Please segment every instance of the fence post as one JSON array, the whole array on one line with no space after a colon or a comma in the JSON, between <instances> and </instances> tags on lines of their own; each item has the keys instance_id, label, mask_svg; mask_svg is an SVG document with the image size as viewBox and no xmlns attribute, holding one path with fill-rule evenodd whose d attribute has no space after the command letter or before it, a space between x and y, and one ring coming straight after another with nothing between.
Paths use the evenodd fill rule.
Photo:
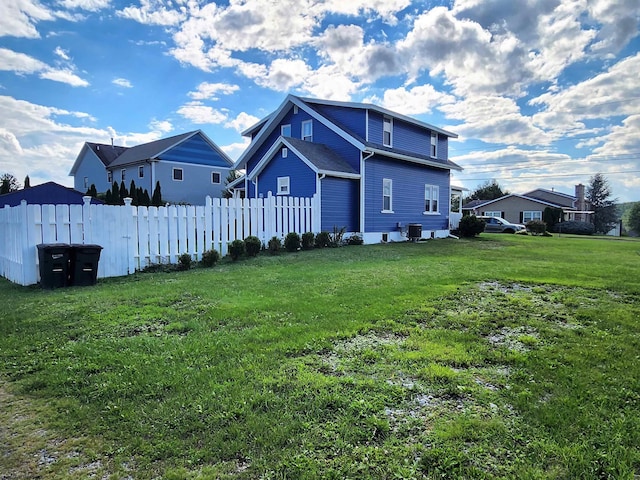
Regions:
<instances>
[{"instance_id":1,"label":"fence post","mask_svg":"<svg viewBox=\"0 0 640 480\"><path fill-rule=\"evenodd\" d=\"M316 194L314 194L311 201L311 212L312 230L316 233L321 232L321 204L320 197Z\"/></svg>"},{"instance_id":2,"label":"fence post","mask_svg":"<svg viewBox=\"0 0 640 480\"><path fill-rule=\"evenodd\" d=\"M126 236L127 246L127 268L128 274L134 273L137 269L136 260L138 256L137 214L137 208L132 206L132 198L128 197L124 199L125 205Z\"/></svg>"},{"instance_id":3,"label":"fence post","mask_svg":"<svg viewBox=\"0 0 640 480\"><path fill-rule=\"evenodd\" d=\"M83 244L93 244L93 228L91 216L91 196L83 196L82 216L83 236Z\"/></svg>"}]
</instances>

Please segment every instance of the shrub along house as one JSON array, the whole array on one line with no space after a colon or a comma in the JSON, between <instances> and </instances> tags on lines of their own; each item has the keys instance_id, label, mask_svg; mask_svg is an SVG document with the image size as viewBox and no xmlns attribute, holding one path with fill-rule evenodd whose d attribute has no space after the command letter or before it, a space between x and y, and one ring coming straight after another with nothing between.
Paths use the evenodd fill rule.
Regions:
<instances>
[{"instance_id":1,"label":"shrub along house","mask_svg":"<svg viewBox=\"0 0 640 480\"><path fill-rule=\"evenodd\" d=\"M320 198L321 229L327 231L344 228L351 233L361 233L366 243L406 240L408 224L421 224L423 237L445 237L449 234L451 195L459 196L461 191L451 192L450 171L462 169L448 159L448 140L458 135L437 127L374 105L303 98L289 95L275 111L242 134L251 138L251 143L235 164L234 169L244 169L247 174L232 185L236 195L242 190L247 198L265 197L270 194L309 197L317 194Z\"/></svg>"},{"instance_id":2,"label":"shrub along house","mask_svg":"<svg viewBox=\"0 0 640 480\"><path fill-rule=\"evenodd\" d=\"M201 131L198 130L132 147L124 147L86 142L82 148L70 172L74 179L74 187L85 192L91 184L95 184L98 191L103 192L109 189L114 181L118 183L124 182L127 188L132 179L137 186L147 190L151 194L157 182L160 182L163 200L173 203L184 203L198 205L204 205L206 196L220 197L225 187L224 183L234 162L222 150Z\"/></svg>"}]
</instances>

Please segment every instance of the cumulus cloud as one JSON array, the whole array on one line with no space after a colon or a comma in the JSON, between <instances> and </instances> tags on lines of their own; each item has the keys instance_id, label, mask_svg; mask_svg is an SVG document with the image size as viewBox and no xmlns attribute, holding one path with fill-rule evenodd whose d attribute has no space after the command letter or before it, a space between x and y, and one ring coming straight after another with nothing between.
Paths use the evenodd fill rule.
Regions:
<instances>
[{"instance_id":1,"label":"cumulus cloud","mask_svg":"<svg viewBox=\"0 0 640 480\"><path fill-rule=\"evenodd\" d=\"M235 129L239 134L245 130L255 124L260 120L259 118L249 114L242 112L236 116L237 117L225 124L225 126Z\"/></svg>"},{"instance_id":2,"label":"cumulus cloud","mask_svg":"<svg viewBox=\"0 0 640 480\"><path fill-rule=\"evenodd\" d=\"M77 9L89 11L94 12L104 9L110 6L112 0L59 0L59 4L65 8L71 10Z\"/></svg>"},{"instance_id":3,"label":"cumulus cloud","mask_svg":"<svg viewBox=\"0 0 640 480\"><path fill-rule=\"evenodd\" d=\"M40 36L36 28L36 24L42 21L49 21L55 18L52 12L46 7L36 0L3 0L0 4L0 36L11 36L25 38L39 38Z\"/></svg>"},{"instance_id":4,"label":"cumulus cloud","mask_svg":"<svg viewBox=\"0 0 640 480\"><path fill-rule=\"evenodd\" d=\"M187 17L184 9L177 10L169 8L160 0L140 0L140 7L130 6L118 11L117 15L121 17L133 20L139 23L148 25L171 26L177 25ZM102 0L70 0L76 2L99 2ZM110 0L103 0L108 3Z\"/></svg>"},{"instance_id":5,"label":"cumulus cloud","mask_svg":"<svg viewBox=\"0 0 640 480\"><path fill-rule=\"evenodd\" d=\"M130 81L124 78L116 78L112 80L112 83L117 86L124 88L132 88L133 86Z\"/></svg>"},{"instance_id":6,"label":"cumulus cloud","mask_svg":"<svg viewBox=\"0 0 640 480\"><path fill-rule=\"evenodd\" d=\"M213 83L203 82L198 85L197 90L187 93L193 100L219 100L218 94L229 95L239 90L240 86L222 83Z\"/></svg>"},{"instance_id":7,"label":"cumulus cloud","mask_svg":"<svg viewBox=\"0 0 640 480\"><path fill-rule=\"evenodd\" d=\"M394 89L386 89L381 99L375 96L365 100L375 104L379 104L388 109L407 115L415 115L431 113L433 109L440 106L455 103L456 97L437 90L432 85L420 85L408 89L401 87Z\"/></svg>"},{"instance_id":8,"label":"cumulus cloud","mask_svg":"<svg viewBox=\"0 0 640 480\"><path fill-rule=\"evenodd\" d=\"M90 83L76 75L71 68L55 68L50 66L43 62L25 54L4 48L0 48L0 70L11 71L17 74L39 74L40 78L46 79L67 84L76 87L86 87Z\"/></svg>"},{"instance_id":9,"label":"cumulus cloud","mask_svg":"<svg viewBox=\"0 0 640 480\"><path fill-rule=\"evenodd\" d=\"M195 124L223 124L228 118L226 114L209 106L207 106L198 101L193 101L182 106L176 111L181 115Z\"/></svg>"}]
</instances>

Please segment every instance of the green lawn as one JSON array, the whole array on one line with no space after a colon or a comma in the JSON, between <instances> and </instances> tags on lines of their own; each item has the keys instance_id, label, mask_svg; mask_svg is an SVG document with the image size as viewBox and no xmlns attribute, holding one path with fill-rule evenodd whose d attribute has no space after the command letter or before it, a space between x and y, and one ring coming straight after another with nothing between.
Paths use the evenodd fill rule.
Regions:
<instances>
[{"instance_id":1,"label":"green lawn","mask_svg":"<svg viewBox=\"0 0 640 480\"><path fill-rule=\"evenodd\" d=\"M348 247L223 262L213 268L171 273L150 273L99 281L97 286L50 291L15 286L0 279L0 406L1 478L270 479L514 478L525 479L635 479L640 473L640 242L628 239L483 235L479 239Z\"/></svg>"}]
</instances>

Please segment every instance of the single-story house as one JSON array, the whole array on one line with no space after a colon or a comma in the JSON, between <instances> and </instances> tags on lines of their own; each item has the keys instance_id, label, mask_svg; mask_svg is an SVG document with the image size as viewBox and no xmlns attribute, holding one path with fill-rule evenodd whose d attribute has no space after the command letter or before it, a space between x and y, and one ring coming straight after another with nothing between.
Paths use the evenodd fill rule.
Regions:
<instances>
[{"instance_id":1,"label":"single-story house","mask_svg":"<svg viewBox=\"0 0 640 480\"><path fill-rule=\"evenodd\" d=\"M40 205L45 204L60 205L58 204L73 205L80 205L84 204L83 198L86 193L52 182L48 182L1 195L0 196L0 208L7 206L12 207L20 205L24 199L29 204ZM101 200L91 198L91 204L103 204Z\"/></svg>"}]
</instances>

